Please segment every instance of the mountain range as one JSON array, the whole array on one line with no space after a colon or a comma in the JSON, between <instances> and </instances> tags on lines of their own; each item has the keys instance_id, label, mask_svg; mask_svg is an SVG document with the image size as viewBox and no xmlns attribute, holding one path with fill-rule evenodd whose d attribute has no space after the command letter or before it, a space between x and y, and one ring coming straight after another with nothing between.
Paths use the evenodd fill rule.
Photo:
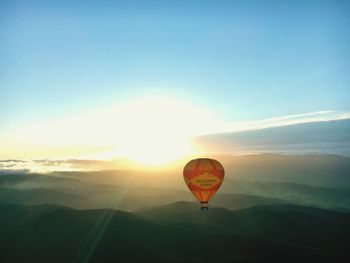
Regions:
<instances>
[{"instance_id":1,"label":"mountain range","mask_svg":"<svg viewBox=\"0 0 350 263\"><path fill-rule=\"evenodd\" d=\"M76 210L52 205L28 206L0 204L0 232L1 262L214 262L346 262L350 260L349 246L350 214L290 205L262 206L235 211L219 208L214 208L207 211L200 211L195 203L178 202L168 205L133 213L107 209L93 210Z\"/></svg>"}]
</instances>

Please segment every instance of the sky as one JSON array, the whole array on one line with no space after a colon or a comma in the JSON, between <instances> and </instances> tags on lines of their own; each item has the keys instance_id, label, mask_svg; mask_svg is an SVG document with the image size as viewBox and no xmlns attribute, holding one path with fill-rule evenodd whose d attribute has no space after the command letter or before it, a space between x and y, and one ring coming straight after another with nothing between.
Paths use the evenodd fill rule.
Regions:
<instances>
[{"instance_id":1,"label":"sky","mask_svg":"<svg viewBox=\"0 0 350 263\"><path fill-rule=\"evenodd\" d=\"M87 116L108 116L106 123L116 122L111 127L103 127L114 131L118 129L118 123L128 123L128 119L120 122L121 113L112 115L121 108L128 109L128 105L137 105L138 109L130 119L137 122L149 118L156 112L179 112L171 117L177 119L186 118L174 125L203 127L203 129L189 129L185 136L216 131L227 130L231 123L256 122L289 116L331 112L338 118L349 112L350 54L350 5L348 1L198 1L189 0L169 1L15 1L0 1L0 143L8 148L16 148L11 140L23 145L20 139L26 138L34 145L54 140L49 129L36 140L23 131L52 126L65 131L67 127L79 126ZM103 137L102 133L97 133L92 140L94 147L106 147L99 139ZM164 114L152 120L158 125L167 118ZM68 141L79 141L81 130ZM155 106L147 115L143 114L155 100ZM171 130L176 133L183 131L178 127ZM80 119L70 126L72 119ZM56 126L61 122L68 123L62 126ZM172 127L166 120L164 126ZM68 134L62 139L67 142ZM119 144L116 139L111 145ZM128 129L122 134L130 134ZM175 136L163 138L169 140ZM171 134L170 128L165 131Z\"/></svg>"}]
</instances>

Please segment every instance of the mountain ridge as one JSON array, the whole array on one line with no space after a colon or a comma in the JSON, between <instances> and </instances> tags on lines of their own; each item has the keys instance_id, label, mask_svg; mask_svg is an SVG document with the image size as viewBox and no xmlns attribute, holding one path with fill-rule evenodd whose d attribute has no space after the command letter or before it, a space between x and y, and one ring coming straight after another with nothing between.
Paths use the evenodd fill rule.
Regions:
<instances>
[{"instance_id":1,"label":"mountain ridge","mask_svg":"<svg viewBox=\"0 0 350 263\"><path fill-rule=\"evenodd\" d=\"M74 261L79 262L106 262L119 261L138 262L142 261L163 262L212 262L213 260L231 262L308 262L312 259L322 262L346 261L350 258L347 233L350 223L349 214L343 214L330 211L316 209L313 213L319 216L309 219L303 215L309 208L283 206L285 210L295 209L301 213L301 217L291 217L288 226L292 222L297 222L302 218L307 219L306 226L313 224L315 229L322 232L314 237L309 235L314 230L303 227L299 222L292 230L284 229L284 233L273 234L279 226L274 224L281 212L277 211L273 216L275 220L268 224L271 207L264 207L235 211L219 208L201 211L195 203L180 202L157 208L161 210L175 210L189 216L189 209L198 215L202 215L202 223L198 224L193 219L178 223L174 217L167 211L170 222L161 222L161 218L156 214L156 220L152 221L138 214L108 209L86 210L78 210L57 206L44 205L38 206L28 206L0 204L0 246L1 250L0 257L1 262L41 261L50 262ZM337 228L325 228L325 224L322 218L322 212L337 223ZM223 231L228 225L232 219L236 219L231 222L238 230ZM252 232L238 226L237 222L245 223ZM268 215L264 221L260 219L259 213ZM338 233L337 229L343 229L345 234ZM253 228L260 224L264 225L260 228ZM320 239L323 235L327 236L326 240ZM254 210L261 210L258 214ZM215 215L209 218L210 213Z\"/></svg>"}]
</instances>

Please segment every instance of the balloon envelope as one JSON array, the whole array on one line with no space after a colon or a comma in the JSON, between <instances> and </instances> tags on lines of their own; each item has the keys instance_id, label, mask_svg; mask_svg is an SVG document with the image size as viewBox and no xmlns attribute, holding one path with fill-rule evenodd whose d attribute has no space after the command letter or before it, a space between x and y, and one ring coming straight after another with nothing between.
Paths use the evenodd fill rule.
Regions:
<instances>
[{"instance_id":1,"label":"balloon envelope","mask_svg":"<svg viewBox=\"0 0 350 263\"><path fill-rule=\"evenodd\" d=\"M186 183L189 188L194 195L200 203L204 204L208 203L215 194L220 187L223 181L225 172L223 166L217 160L206 158L200 158L189 161L185 166L183 171L183 175Z\"/></svg>"}]
</instances>

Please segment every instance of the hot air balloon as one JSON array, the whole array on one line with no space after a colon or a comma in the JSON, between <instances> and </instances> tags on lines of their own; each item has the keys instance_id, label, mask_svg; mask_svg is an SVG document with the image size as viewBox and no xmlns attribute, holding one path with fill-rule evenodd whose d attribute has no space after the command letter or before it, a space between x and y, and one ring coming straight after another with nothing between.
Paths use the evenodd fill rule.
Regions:
<instances>
[{"instance_id":1,"label":"hot air balloon","mask_svg":"<svg viewBox=\"0 0 350 263\"><path fill-rule=\"evenodd\" d=\"M223 182L225 172L223 166L217 160L206 158L200 158L198 159L194 159L188 162L184 167L183 174L185 182L198 201L201 203L201 210L208 210L208 203L218 190Z\"/></svg>"}]
</instances>

